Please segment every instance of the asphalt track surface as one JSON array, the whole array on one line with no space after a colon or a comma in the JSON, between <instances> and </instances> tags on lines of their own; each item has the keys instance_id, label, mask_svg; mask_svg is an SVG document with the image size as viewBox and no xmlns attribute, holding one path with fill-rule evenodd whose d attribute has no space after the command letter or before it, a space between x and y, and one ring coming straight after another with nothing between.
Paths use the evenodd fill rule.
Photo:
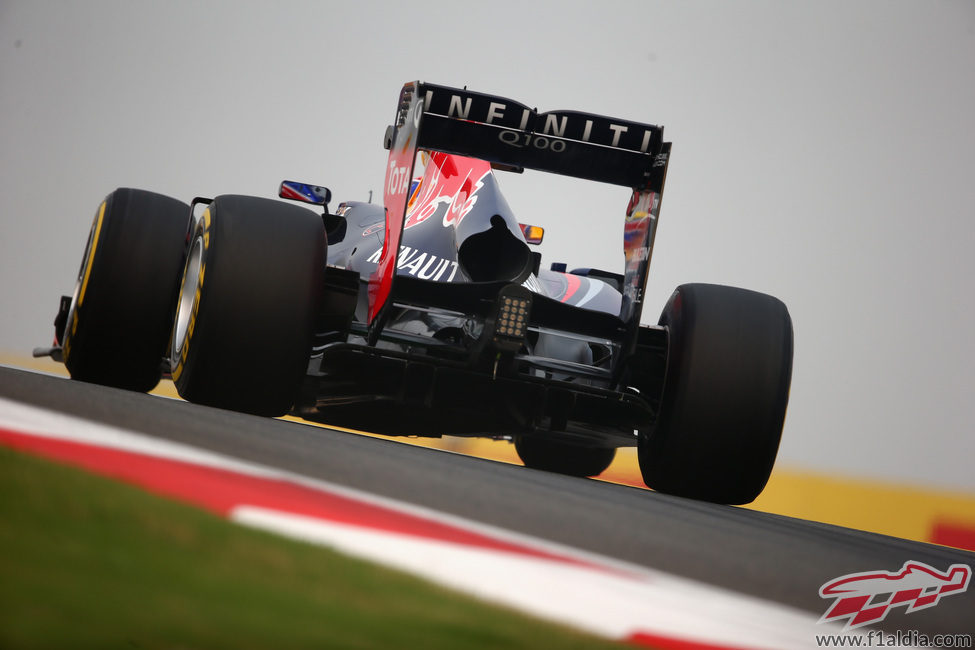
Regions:
<instances>
[{"instance_id":1,"label":"asphalt track surface","mask_svg":"<svg viewBox=\"0 0 975 650\"><path fill-rule=\"evenodd\" d=\"M256 417L29 372L0 366L0 394L4 397L362 490L712 584L821 615L830 603L817 595L821 584L844 574L875 570L896 571L908 560L921 561L943 571L957 562L975 567L975 553L733 507L713 505L604 482L571 478L511 465L292 422ZM965 593L943 598L938 606L908 615L896 607L879 627L889 630L914 630L926 634L975 634L975 585Z\"/></svg>"}]
</instances>

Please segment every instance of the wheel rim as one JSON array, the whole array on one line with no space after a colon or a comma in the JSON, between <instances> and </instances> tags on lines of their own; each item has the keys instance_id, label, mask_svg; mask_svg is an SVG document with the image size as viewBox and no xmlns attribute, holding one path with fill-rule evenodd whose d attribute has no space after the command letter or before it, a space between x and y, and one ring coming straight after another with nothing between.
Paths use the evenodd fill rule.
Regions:
<instances>
[{"instance_id":1,"label":"wheel rim","mask_svg":"<svg viewBox=\"0 0 975 650\"><path fill-rule=\"evenodd\" d=\"M175 324L173 360L178 358L185 344L193 314L197 291L199 275L202 264L203 252L203 242L202 237L198 237L189 253L180 291Z\"/></svg>"}]
</instances>

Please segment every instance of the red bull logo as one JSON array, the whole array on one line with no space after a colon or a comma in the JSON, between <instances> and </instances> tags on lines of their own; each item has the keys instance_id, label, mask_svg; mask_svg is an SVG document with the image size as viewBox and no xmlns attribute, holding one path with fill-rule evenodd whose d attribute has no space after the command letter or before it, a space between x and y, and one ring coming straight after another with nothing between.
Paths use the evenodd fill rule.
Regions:
<instances>
[{"instance_id":1,"label":"red bull logo","mask_svg":"<svg viewBox=\"0 0 975 650\"><path fill-rule=\"evenodd\" d=\"M904 606L909 613L936 606L942 597L963 593L968 589L972 571L968 565L958 564L951 565L945 573L921 562L909 561L898 572L873 571L844 575L822 585L818 593L823 599L836 598L834 602L821 618L819 623L846 621L844 629L852 629L884 620L892 608Z\"/></svg>"},{"instance_id":2,"label":"red bull logo","mask_svg":"<svg viewBox=\"0 0 975 650\"><path fill-rule=\"evenodd\" d=\"M472 210L478 199L477 192L484 186L484 178L491 173L490 164L480 160L465 158L435 151L430 157L423 178L416 180L411 192L404 229L409 229L423 222L436 213L441 206L446 206L446 211L443 215L443 227L456 226Z\"/></svg>"}]
</instances>

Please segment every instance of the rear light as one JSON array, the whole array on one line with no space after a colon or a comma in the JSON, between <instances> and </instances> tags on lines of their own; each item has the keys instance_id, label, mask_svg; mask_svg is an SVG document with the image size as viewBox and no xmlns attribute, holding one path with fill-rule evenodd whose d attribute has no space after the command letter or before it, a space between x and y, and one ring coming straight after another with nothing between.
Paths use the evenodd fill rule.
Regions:
<instances>
[{"instance_id":1,"label":"rear light","mask_svg":"<svg viewBox=\"0 0 975 650\"><path fill-rule=\"evenodd\" d=\"M498 295L496 316L494 320L493 338L496 346L501 349L510 349L517 350L523 344L527 331L532 302L532 293L523 286L511 284L505 287Z\"/></svg>"}]
</instances>

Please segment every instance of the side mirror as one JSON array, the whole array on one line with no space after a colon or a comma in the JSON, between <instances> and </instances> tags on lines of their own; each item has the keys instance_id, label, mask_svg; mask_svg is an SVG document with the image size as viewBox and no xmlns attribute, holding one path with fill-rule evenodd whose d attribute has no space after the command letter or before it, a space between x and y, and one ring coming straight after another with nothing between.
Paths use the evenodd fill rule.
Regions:
<instances>
[{"instance_id":1,"label":"side mirror","mask_svg":"<svg viewBox=\"0 0 975 650\"><path fill-rule=\"evenodd\" d=\"M328 188L291 181L284 180L280 185L278 195L281 198L317 205L326 206L331 200L331 193Z\"/></svg>"},{"instance_id":2,"label":"side mirror","mask_svg":"<svg viewBox=\"0 0 975 650\"><path fill-rule=\"evenodd\" d=\"M526 243L534 245L542 244L544 233L544 228L537 226L523 224L519 224L522 230Z\"/></svg>"}]
</instances>

